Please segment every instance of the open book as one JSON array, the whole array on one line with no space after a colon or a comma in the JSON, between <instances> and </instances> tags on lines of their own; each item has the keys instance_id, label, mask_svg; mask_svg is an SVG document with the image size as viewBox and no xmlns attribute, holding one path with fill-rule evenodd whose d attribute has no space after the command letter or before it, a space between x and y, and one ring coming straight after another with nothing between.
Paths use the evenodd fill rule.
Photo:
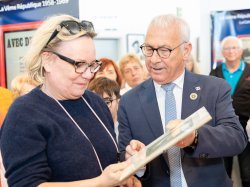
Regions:
<instances>
[{"instance_id":1,"label":"open book","mask_svg":"<svg viewBox=\"0 0 250 187\"><path fill-rule=\"evenodd\" d=\"M131 164L125 169L123 171L120 178L121 181L133 174L148 163L149 162L158 156L163 153L172 146L196 129L197 129L212 119L212 118L208 112L205 107L202 107L184 120L180 123L174 128L169 130L164 134L159 137L130 158L131 162Z\"/></svg>"}]
</instances>

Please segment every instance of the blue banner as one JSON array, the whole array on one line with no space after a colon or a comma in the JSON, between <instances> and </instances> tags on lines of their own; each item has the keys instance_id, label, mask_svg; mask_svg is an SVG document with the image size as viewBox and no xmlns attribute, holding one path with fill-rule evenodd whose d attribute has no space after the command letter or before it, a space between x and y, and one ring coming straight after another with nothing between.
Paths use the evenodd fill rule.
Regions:
<instances>
[{"instance_id":1,"label":"blue banner","mask_svg":"<svg viewBox=\"0 0 250 187\"><path fill-rule=\"evenodd\" d=\"M223 61L223 57L221 53L221 51L220 44L224 37L231 35L239 38L242 40L244 49L243 56L244 60L248 62L250 62L250 9L246 9L244 10L222 11L216 11L211 13L211 26L212 24L211 33L211 57L212 61L211 62L211 66L212 68L216 68L217 64L222 62Z\"/></svg>"},{"instance_id":2,"label":"blue banner","mask_svg":"<svg viewBox=\"0 0 250 187\"><path fill-rule=\"evenodd\" d=\"M79 17L79 1L77 0L22 0L6 0L5 2L1 1L0 4L0 25L11 24L29 22L34 22L44 20L48 15L55 14L67 14L71 15L75 17Z\"/></svg>"}]
</instances>

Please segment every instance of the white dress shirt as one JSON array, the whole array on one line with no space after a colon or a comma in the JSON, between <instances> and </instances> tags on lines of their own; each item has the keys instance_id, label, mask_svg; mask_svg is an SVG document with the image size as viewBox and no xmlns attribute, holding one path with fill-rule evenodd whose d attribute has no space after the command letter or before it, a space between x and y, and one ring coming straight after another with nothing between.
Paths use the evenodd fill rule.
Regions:
<instances>
[{"instance_id":1,"label":"white dress shirt","mask_svg":"<svg viewBox=\"0 0 250 187\"><path fill-rule=\"evenodd\" d=\"M176 86L174 87L173 92L175 98L176 104L177 119L181 119L182 101L183 87L184 81L184 77L185 71L172 83L175 83ZM157 100L161 118L162 123L162 127L165 134L165 96L166 92L161 86L161 85L155 82L154 83L156 95ZM187 187L186 179L185 179L182 168L181 167L182 183L182 187Z\"/></svg>"}]
</instances>

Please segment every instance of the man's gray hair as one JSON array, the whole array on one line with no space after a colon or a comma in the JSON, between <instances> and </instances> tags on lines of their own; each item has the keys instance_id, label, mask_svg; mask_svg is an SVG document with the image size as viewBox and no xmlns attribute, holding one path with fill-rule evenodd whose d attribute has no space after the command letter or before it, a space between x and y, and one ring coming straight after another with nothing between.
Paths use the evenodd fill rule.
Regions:
<instances>
[{"instance_id":1,"label":"man's gray hair","mask_svg":"<svg viewBox=\"0 0 250 187\"><path fill-rule=\"evenodd\" d=\"M229 40L233 40L237 41L240 48L243 48L243 44L241 40L242 39L237 38L239 37L233 36L228 36L224 38L221 43L221 47L223 50L225 43Z\"/></svg>"},{"instance_id":2,"label":"man's gray hair","mask_svg":"<svg viewBox=\"0 0 250 187\"><path fill-rule=\"evenodd\" d=\"M165 15L160 15L154 18L153 19L150 24L149 27L154 26L165 28L167 29L167 28L171 27L176 26L178 30L176 30L177 33L178 31L182 40L188 42L190 39L190 30L189 26L186 21L179 17L175 15L171 14L167 14Z\"/></svg>"}]
</instances>

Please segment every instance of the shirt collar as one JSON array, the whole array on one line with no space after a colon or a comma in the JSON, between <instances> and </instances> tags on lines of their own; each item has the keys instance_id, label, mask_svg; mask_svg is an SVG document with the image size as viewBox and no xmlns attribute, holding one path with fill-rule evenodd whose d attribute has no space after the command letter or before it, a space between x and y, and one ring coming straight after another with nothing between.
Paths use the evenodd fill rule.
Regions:
<instances>
[{"instance_id":1,"label":"shirt collar","mask_svg":"<svg viewBox=\"0 0 250 187\"><path fill-rule=\"evenodd\" d=\"M177 79L172 82L175 83L177 87L180 87L178 88L183 89L184 79L185 71L183 71L183 72ZM157 92L162 90L162 86L161 88L162 85L159 84L153 80L154 85Z\"/></svg>"},{"instance_id":2,"label":"shirt collar","mask_svg":"<svg viewBox=\"0 0 250 187\"><path fill-rule=\"evenodd\" d=\"M240 64L238 68L235 72L238 71L243 71L245 67L245 64L243 60L242 61L241 59ZM229 72L226 66L226 62L225 62L223 63L222 64L222 70L225 71Z\"/></svg>"}]
</instances>

